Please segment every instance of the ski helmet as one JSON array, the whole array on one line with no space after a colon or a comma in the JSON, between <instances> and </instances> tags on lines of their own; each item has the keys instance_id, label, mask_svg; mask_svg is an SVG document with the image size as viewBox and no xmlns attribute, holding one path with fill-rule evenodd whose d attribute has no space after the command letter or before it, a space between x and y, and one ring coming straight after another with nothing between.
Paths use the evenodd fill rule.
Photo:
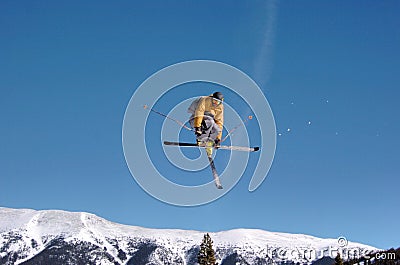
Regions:
<instances>
[{"instance_id":1,"label":"ski helmet","mask_svg":"<svg viewBox=\"0 0 400 265\"><path fill-rule=\"evenodd\" d=\"M224 98L222 93L220 92L217 92L213 93L213 98L217 99L222 101Z\"/></svg>"}]
</instances>

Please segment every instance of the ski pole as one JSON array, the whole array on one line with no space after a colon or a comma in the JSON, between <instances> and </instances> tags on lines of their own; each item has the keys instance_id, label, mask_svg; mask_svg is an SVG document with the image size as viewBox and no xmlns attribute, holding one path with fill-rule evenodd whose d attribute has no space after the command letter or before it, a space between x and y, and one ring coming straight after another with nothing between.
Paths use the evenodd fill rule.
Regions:
<instances>
[{"instance_id":1,"label":"ski pole","mask_svg":"<svg viewBox=\"0 0 400 265\"><path fill-rule=\"evenodd\" d=\"M143 106L144 109L148 109L153 112L157 114L173 121L182 127L190 131L194 131L194 129L187 126L182 122L178 120L167 115L157 111L150 107L146 105Z\"/></svg>"},{"instance_id":2,"label":"ski pole","mask_svg":"<svg viewBox=\"0 0 400 265\"><path fill-rule=\"evenodd\" d=\"M234 127L229 131L228 132L226 136L221 140L221 143L225 141L232 133L245 124L254 117L250 115L244 120L244 122L239 124Z\"/></svg>"}]
</instances>

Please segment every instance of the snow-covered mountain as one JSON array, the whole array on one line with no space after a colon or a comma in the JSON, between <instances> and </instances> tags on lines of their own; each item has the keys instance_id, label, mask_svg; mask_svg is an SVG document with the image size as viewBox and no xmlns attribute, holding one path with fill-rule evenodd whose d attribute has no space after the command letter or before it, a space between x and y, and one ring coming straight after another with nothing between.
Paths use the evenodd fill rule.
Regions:
<instances>
[{"instance_id":1,"label":"snow-covered mountain","mask_svg":"<svg viewBox=\"0 0 400 265\"><path fill-rule=\"evenodd\" d=\"M149 264L153 265L170 264L196 264L199 247L205 232L181 230L153 229L123 225L111 222L92 214L61 211L56 210L42 211L19 209L0 208L0 264L128 264L136 265ZM361 256L377 250L370 246L349 242L344 239L325 239L299 234L275 233L261 230L245 229L236 229L214 233L209 233L214 242L214 246L218 263L222 265L239 264L280 264L311 263L325 256L335 257L339 250L344 258L349 255L357 255Z\"/></svg>"}]
</instances>

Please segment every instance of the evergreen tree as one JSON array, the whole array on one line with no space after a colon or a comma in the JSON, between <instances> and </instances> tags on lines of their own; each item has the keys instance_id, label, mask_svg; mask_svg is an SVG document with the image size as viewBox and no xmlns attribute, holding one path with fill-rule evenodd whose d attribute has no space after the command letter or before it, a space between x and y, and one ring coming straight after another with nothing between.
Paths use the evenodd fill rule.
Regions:
<instances>
[{"instance_id":1,"label":"evergreen tree","mask_svg":"<svg viewBox=\"0 0 400 265\"><path fill-rule=\"evenodd\" d=\"M338 253L335 259L335 265L343 265L343 261L340 255L340 253Z\"/></svg>"},{"instance_id":2,"label":"evergreen tree","mask_svg":"<svg viewBox=\"0 0 400 265\"><path fill-rule=\"evenodd\" d=\"M212 246L213 242L211 239L211 238L208 233L206 234L205 234L202 242L200 246L200 249L197 257L199 265L217 265L215 255L215 253Z\"/></svg>"}]
</instances>

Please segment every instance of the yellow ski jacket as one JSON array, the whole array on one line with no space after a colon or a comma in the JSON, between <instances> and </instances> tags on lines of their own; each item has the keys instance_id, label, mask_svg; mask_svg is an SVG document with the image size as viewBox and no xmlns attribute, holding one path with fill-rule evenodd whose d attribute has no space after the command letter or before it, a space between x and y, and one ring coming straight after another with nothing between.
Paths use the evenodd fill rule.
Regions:
<instances>
[{"instance_id":1,"label":"yellow ski jacket","mask_svg":"<svg viewBox=\"0 0 400 265\"><path fill-rule=\"evenodd\" d=\"M201 98L197 106L194 116L194 127L201 127L202 119L203 121L204 112L208 112L214 115L214 119L217 125L221 128L221 131L216 138L221 140L223 127L223 113L224 109L223 104L218 104L213 103L213 99L212 95L209 96L205 96Z\"/></svg>"}]
</instances>

